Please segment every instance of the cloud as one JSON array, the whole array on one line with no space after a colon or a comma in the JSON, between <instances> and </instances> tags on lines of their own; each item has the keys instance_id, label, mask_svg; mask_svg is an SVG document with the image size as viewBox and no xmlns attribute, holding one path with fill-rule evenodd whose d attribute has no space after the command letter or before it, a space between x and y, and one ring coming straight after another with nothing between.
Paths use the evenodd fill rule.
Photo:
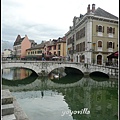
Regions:
<instances>
[{"instance_id":1,"label":"cloud","mask_svg":"<svg viewBox=\"0 0 120 120\"><path fill-rule=\"evenodd\" d=\"M87 5L95 3L96 5L97 6L102 8L107 11L116 15L116 12L118 12L114 9L112 9L112 13L110 7L114 6L114 8L116 8L120 5L117 6L118 2L117 1L112 3L107 0L106 1L105 5L101 2L99 1L101 0L91 0L90 2L87 0L82 1L82 0L34 0L2 0L1 4L2 9L1 9L2 29L2 39L5 40L11 40L12 42L15 41L16 38L19 33L22 36L28 35L28 38L32 39L39 43L43 40L56 39L59 37L62 37L68 32L69 28L72 24L72 21L75 15L76 16L78 17L80 14L85 14L87 10ZM107 6L106 5L108 1L109 3L109 7Z\"/></svg>"}]
</instances>

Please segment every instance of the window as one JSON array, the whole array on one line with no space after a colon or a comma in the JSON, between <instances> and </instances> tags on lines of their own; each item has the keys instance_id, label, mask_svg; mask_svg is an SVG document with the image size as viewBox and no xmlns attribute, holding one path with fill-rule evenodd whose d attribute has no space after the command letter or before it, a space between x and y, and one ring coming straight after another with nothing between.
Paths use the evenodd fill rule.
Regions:
<instances>
[{"instance_id":1,"label":"window","mask_svg":"<svg viewBox=\"0 0 120 120\"><path fill-rule=\"evenodd\" d=\"M101 65L102 63L102 55L97 55L97 64Z\"/></svg>"},{"instance_id":2,"label":"window","mask_svg":"<svg viewBox=\"0 0 120 120\"><path fill-rule=\"evenodd\" d=\"M113 48L114 50L114 44L116 43L112 42L107 42L107 48Z\"/></svg>"},{"instance_id":3,"label":"window","mask_svg":"<svg viewBox=\"0 0 120 120\"><path fill-rule=\"evenodd\" d=\"M58 51L58 56L60 56L60 51Z\"/></svg>"},{"instance_id":4,"label":"window","mask_svg":"<svg viewBox=\"0 0 120 120\"><path fill-rule=\"evenodd\" d=\"M61 47L61 46L59 43L58 48L59 51Z\"/></svg>"},{"instance_id":5,"label":"window","mask_svg":"<svg viewBox=\"0 0 120 120\"><path fill-rule=\"evenodd\" d=\"M54 55L56 55L56 52L54 52Z\"/></svg>"},{"instance_id":6,"label":"window","mask_svg":"<svg viewBox=\"0 0 120 120\"><path fill-rule=\"evenodd\" d=\"M109 42L108 45L109 48L112 48L112 42Z\"/></svg>"},{"instance_id":7,"label":"window","mask_svg":"<svg viewBox=\"0 0 120 120\"><path fill-rule=\"evenodd\" d=\"M83 42L79 44L79 51L82 52L80 51L85 51L85 42Z\"/></svg>"},{"instance_id":8,"label":"window","mask_svg":"<svg viewBox=\"0 0 120 120\"><path fill-rule=\"evenodd\" d=\"M40 50L36 52L39 54L42 53L42 50Z\"/></svg>"},{"instance_id":9,"label":"window","mask_svg":"<svg viewBox=\"0 0 120 120\"><path fill-rule=\"evenodd\" d=\"M76 52L79 52L79 44L77 44L76 47Z\"/></svg>"},{"instance_id":10,"label":"window","mask_svg":"<svg viewBox=\"0 0 120 120\"><path fill-rule=\"evenodd\" d=\"M102 26L98 26L98 32L102 32Z\"/></svg>"},{"instance_id":11,"label":"window","mask_svg":"<svg viewBox=\"0 0 120 120\"><path fill-rule=\"evenodd\" d=\"M85 27L81 29L81 30L76 33L76 40L80 39L84 37L85 37Z\"/></svg>"},{"instance_id":12,"label":"window","mask_svg":"<svg viewBox=\"0 0 120 120\"><path fill-rule=\"evenodd\" d=\"M109 33L112 33L112 27L109 28Z\"/></svg>"},{"instance_id":13,"label":"window","mask_svg":"<svg viewBox=\"0 0 120 120\"><path fill-rule=\"evenodd\" d=\"M107 27L107 33L110 33L115 34L115 28L109 27Z\"/></svg>"},{"instance_id":14,"label":"window","mask_svg":"<svg viewBox=\"0 0 120 120\"><path fill-rule=\"evenodd\" d=\"M103 32L104 34L104 26L98 25L96 25L96 32Z\"/></svg>"},{"instance_id":15,"label":"window","mask_svg":"<svg viewBox=\"0 0 120 120\"><path fill-rule=\"evenodd\" d=\"M56 44L53 49L56 50Z\"/></svg>"},{"instance_id":16,"label":"window","mask_svg":"<svg viewBox=\"0 0 120 120\"><path fill-rule=\"evenodd\" d=\"M102 41L98 41L98 47L102 47Z\"/></svg>"}]
</instances>

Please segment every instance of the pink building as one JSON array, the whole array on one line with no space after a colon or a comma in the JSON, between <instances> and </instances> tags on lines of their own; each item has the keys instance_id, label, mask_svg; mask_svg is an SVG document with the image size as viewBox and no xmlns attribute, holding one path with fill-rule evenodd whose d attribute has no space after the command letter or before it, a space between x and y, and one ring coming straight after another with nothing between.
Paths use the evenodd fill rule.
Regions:
<instances>
[{"instance_id":1,"label":"pink building","mask_svg":"<svg viewBox=\"0 0 120 120\"><path fill-rule=\"evenodd\" d=\"M26 36L22 38L20 37L22 36L18 35L15 42L14 43L13 48L14 52L14 56L19 59L21 58L25 58L23 57L26 56L26 49L28 49L36 45L38 43L33 42L35 41L33 40L28 39L27 35L24 35Z\"/></svg>"}]
</instances>

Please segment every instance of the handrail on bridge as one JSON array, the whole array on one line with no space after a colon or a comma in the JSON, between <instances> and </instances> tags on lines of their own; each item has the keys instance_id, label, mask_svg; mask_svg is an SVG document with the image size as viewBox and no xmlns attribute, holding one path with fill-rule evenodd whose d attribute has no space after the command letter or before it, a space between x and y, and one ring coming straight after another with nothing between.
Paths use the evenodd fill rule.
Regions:
<instances>
[{"instance_id":1,"label":"handrail on bridge","mask_svg":"<svg viewBox=\"0 0 120 120\"><path fill-rule=\"evenodd\" d=\"M37 60L33 61L23 60L4 60L6 61L2 61L2 63L54 63L63 64L61 63L66 64L76 64L87 65L89 67L90 66L94 66L108 68L119 69L119 67L117 66L108 66L104 65L92 64L85 63L79 62L65 61L59 61L61 60L53 61L43 61Z\"/></svg>"}]
</instances>

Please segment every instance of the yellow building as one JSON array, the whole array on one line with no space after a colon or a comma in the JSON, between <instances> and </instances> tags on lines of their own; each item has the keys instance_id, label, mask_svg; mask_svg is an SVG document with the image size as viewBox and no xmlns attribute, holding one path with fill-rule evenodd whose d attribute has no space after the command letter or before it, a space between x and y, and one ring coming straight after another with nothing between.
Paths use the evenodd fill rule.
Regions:
<instances>
[{"instance_id":1,"label":"yellow building","mask_svg":"<svg viewBox=\"0 0 120 120\"><path fill-rule=\"evenodd\" d=\"M26 50L26 59L41 59L42 53L44 53L44 50L45 42L42 42L42 43L30 48Z\"/></svg>"},{"instance_id":2,"label":"yellow building","mask_svg":"<svg viewBox=\"0 0 120 120\"><path fill-rule=\"evenodd\" d=\"M95 4L92 4L92 9L90 9L90 5L88 5L87 9L87 13L84 15L80 14L80 17L76 17L76 15L73 20L73 26L70 27L69 31L65 34L67 45L67 55L69 55L74 62L79 62L99 64L101 65L105 63L107 60L107 56L112 53L116 51L118 51L118 17L117 17L98 7L99 8L95 9Z\"/></svg>"},{"instance_id":3,"label":"yellow building","mask_svg":"<svg viewBox=\"0 0 120 120\"><path fill-rule=\"evenodd\" d=\"M57 55L59 56L66 57L66 40L64 36L63 38L59 38L57 42Z\"/></svg>"},{"instance_id":4,"label":"yellow building","mask_svg":"<svg viewBox=\"0 0 120 120\"><path fill-rule=\"evenodd\" d=\"M54 40L48 40L50 41L46 42L44 49L44 53L47 55L52 56L65 57L66 57L66 41L65 37L61 38L56 39L58 40L52 39Z\"/></svg>"}]
</instances>

